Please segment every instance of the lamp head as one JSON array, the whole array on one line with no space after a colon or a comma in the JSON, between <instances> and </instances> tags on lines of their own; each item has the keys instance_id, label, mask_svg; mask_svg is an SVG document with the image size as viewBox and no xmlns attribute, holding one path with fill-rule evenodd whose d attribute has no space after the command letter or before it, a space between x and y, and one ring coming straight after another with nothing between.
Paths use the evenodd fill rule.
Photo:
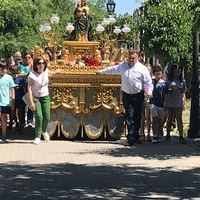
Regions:
<instances>
[{"instance_id":1,"label":"lamp head","mask_svg":"<svg viewBox=\"0 0 200 200\"><path fill-rule=\"evenodd\" d=\"M115 12L115 8L116 4L114 1L115 0L108 0L107 5L106 3L107 8L107 12L111 15Z\"/></svg>"}]
</instances>

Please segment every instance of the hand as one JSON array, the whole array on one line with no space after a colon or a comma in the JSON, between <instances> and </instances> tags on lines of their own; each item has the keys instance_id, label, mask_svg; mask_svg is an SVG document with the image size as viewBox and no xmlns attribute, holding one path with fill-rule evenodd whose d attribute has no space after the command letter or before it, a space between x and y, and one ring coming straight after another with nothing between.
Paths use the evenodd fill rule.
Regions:
<instances>
[{"instance_id":1,"label":"hand","mask_svg":"<svg viewBox=\"0 0 200 200\"><path fill-rule=\"evenodd\" d=\"M147 98L152 98L153 96L152 90L147 88L144 88L144 93L146 94Z\"/></svg>"},{"instance_id":2,"label":"hand","mask_svg":"<svg viewBox=\"0 0 200 200\"><path fill-rule=\"evenodd\" d=\"M101 74L99 70L95 72L97 73L95 74Z\"/></svg>"},{"instance_id":3,"label":"hand","mask_svg":"<svg viewBox=\"0 0 200 200\"><path fill-rule=\"evenodd\" d=\"M33 111L35 111L36 107L34 103L33 103L28 107Z\"/></svg>"}]
</instances>

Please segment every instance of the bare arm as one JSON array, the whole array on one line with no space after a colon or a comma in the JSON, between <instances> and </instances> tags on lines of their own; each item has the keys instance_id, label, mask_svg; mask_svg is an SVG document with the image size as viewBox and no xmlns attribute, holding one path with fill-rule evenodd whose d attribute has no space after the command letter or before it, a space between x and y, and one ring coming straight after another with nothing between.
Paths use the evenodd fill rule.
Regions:
<instances>
[{"instance_id":1,"label":"bare arm","mask_svg":"<svg viewBox=\"0 0 200 200\"><path fill-rule=\"evenodd\" d=\"M15 75L15 77L27 77L28 75L23 72L20 71L20 72Z\"/></svg>"},{"instance_id":2,"label":"bare arm","mask_svg":"<svg viewBox=\"0 0 200 200\"><path fill-rule=\"evenodd\" d=\"M100 70L95 73L99 74L121 74L122 71L123 73L123 63L121 63L121 64L113 66L108 67L104 69Z\"/></svg>"},{"instance_id":3,"label":"bare arm","mask_svg":"<svg viewBox=\"0 0 200 200\"><path fill-rule=\"evenodd\" d=\"M145 68L143 80L143 84L144 90L147 95L147 96L152 97L153 87L154 87L152 81L152 79L148 70Z\"/></svg>"},{"instance_id":4,"label":"bare arm","mask_svg":"<svg viewBox=\"0 0 200 200\"><path fill-rule=\"evenodd\" d=\"M186 98L186 96L184 92L183 95L183 100L182 98L183 104L183 110L185 110Z\"/></svg>"},{"instance_id":5,"label":"bare arm","mask_svg":"<svg viewBox=\"0 0 200 200\"><path fill-rule=\"evenodd\" d=\"M35 110L35 104L33 95L32 90L33 84L34 86L34 80L30 78L28 80L28 98L30 106L31 111L32 110Z\"/></svg>"},{"instance_id":6,"label":"bare arm","mask_svg":"<svg viewBox=\"0 0 200 200\"><path fill-rule=\"evenodd\" d=\"M15 95L15 89L14 88L10 88L10 92L11 102L11 109L13 110L14 109Z\"/></svg>"},{"instance_id":7,"label":"bare arm","mask_svg":"<svg viewBox=\"0 0 200 200\"><path fill-rule=\"evenodd\" d=\"M13 99L14 101L15 97L15 92L14 88L11 88L10 91L10 95L11 99Z\"/></svg>"}]
</instances>

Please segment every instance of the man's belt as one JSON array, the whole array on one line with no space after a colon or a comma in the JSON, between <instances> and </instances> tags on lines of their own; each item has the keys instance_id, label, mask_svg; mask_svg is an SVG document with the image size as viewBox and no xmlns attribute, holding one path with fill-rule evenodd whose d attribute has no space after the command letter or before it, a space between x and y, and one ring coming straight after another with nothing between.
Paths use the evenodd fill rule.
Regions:
<instances>
[{"instance_id":1,"label":"man's belt","mask_svg":"<svg viewBox=\"0 0 200 200\"><path fill-rule=\"evenodd\" d=\"M141 91L137 93L127 93L123 91L123 94L127 96L134 96L143 95L144 93L144 91Z\"/></svg>"}]
</instances>

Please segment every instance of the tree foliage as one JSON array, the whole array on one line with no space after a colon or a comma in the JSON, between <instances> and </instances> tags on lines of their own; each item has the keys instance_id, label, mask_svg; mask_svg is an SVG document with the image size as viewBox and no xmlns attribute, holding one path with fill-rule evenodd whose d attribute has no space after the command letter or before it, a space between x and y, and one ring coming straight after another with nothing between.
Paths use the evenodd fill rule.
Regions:
<instances>
[{"instance_id":1,"label":"tree foliage","mask_svg":"<svg viewBox=\"0 0 200 200\"><path fill-rule=\"evenodd\" d=\"M51 15L54 13L59 14L60 18L60 22L57 28L57 35L59 44L62 44L63 40L65 39L67 34L65 28L68 22L73 22L73 17L75 6L76 1L72 0L31 0L20 0L16 1L10 0L1 0L0 3L0 57L6 57L13 54L14 52L19 51L24 52L32 50L35 45L46 46L46 42L39 31L39 26L46 22L50 22ZM106 0L88 0L91 15L92 19L92 33L94 33L97 25L103 18L107 17ZM117 24L120 26L125 23L129 23L133 31L134 27L134 24L131 16L127 14L118 18ZM127 36L123 42L127 43L133 43L134 39L134 32L133 32Z\"/></svg>"},{"instance_id":2,"label":"tree foliage","mask_svg":"<svg viewBox=\"0 0 200 200\"><path fill-rule=\"evenodd\" d=\"M188 63L191 59L192 35L192 31L194 12L189 8L194 4L195 0L150 0L144 2L142 9L142 16L141 23L140 27L142 35L141 40L142 44L142 48L150 55L158 55L162 60L166 59L168 63L169 62L181 62Z\"/></svg>"}]
</instances>

